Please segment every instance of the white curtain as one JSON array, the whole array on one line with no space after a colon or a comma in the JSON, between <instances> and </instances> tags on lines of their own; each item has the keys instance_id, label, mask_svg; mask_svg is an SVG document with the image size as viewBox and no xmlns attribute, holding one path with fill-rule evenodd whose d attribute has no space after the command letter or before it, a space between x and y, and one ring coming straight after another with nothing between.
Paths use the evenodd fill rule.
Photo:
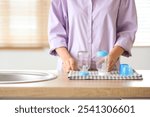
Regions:
<instances>
[{"instance_id":1,"label":"white curtain","mask_svg":"<svg viewBox=\"0 0 150 117\"><path fill-rule=\"evenodd\" d=\"M0 0L0 48L15 48L17 47L22 48L39 47L43 47L47 45L48 45L47 38L47 27L49 6L50 0Z\"/></svg>"}]
</instances>

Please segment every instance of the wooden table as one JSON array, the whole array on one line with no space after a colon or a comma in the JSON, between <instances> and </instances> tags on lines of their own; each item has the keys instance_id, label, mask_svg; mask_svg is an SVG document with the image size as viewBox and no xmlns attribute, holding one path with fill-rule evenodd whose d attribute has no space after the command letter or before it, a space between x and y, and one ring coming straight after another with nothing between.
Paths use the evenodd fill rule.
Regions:
<instances>
[{"instance_id":1,"label":"wooden table","mask_svg":"<svg viewBox=\"0 0 150 117\"><path fill-rule=\"evenodd\" d=\"M150 70L138 70L137 72L143 75L143 80L69 80L65 75L59 74L57 79L49 81L31 83L11 84L0 84L0 99L136 99L143 99L147 98L150 99ZM52 71L44 71L47 72L54 72L54 70Z\"/></svg>"}]
</instances>

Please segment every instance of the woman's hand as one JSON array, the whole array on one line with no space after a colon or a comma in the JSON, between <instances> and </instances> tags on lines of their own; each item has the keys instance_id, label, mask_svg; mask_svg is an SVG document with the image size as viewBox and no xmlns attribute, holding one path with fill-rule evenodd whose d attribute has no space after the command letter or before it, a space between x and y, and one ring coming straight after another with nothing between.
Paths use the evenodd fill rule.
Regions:
<instances>
[{"instance_id":1,"label":"woman's hand","mask_svg":"<svg viewBox=\"0 0 150 117\"><path fill-rule=\"evenodd\" d=\"M70 70L76 70L77 69L77 65L75 60L74 59L70 57L71 58L66 58L63 62L63 68L64 72L68 73Z\"/></svg>"},{"instance_id":2,"label":"woman's hand","mask_svg":"<svg viewBox=\"0 0 150 117\"><path fill-rule=\"evenodd\" d=\"M65 47L60 47L62 48L57 48L56 51L58 55L59 55L63 62L63 71L67 73L68 72L71 70L76 70L77 68L77 64L75 60L69 53Z\"/></svg>"},{"instance_id":3,"label":"woman's hand","mask_svg":"<svg viewBox=\"0 0 150 117\"><path fill-rule=\"evenodd\" d=\"M119 46L115 46L109 54L107 58L107 71L112 71L114 68L116 64L116 63L121 55L123 54L124 50L123 48Z\"/></svg>"},{"instance_id":4,"label":"woman's hand","mask_svg":"<svg viewBox=\"0 0 150 117\"><path fill-rule=\"evenodd\" d=\"M115 57L111 55L108 55L107 58L106 63L107 61L107 71L109 71L109 72L113 70L116 66L117 60L118 62L119 57L116 57L115 55Z\"/></svg>"}]
</instances>

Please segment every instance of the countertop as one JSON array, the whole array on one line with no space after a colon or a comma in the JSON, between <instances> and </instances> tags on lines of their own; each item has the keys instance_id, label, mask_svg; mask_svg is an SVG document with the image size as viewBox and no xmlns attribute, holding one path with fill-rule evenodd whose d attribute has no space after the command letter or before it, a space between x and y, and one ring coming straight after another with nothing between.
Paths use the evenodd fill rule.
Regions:
<instances>
[{"instance_id":1,"label":"countertop","mask_svg":"<svg viewBox=\"0 0 150 117\"><path fill-rule=\"evenodd\" d=\"M6 84L0 84L0 99L136 99L141 99L146 98L150 99L150 70L137 70L138 73L142 74L143 78L143 80L70 80L63 74L57 74L59 76L56 79L48 81L30 83ZM45 70L44 72L56 74L56 72L57 71L51 70L47 71Z\"/></svg>"}]
</instances>

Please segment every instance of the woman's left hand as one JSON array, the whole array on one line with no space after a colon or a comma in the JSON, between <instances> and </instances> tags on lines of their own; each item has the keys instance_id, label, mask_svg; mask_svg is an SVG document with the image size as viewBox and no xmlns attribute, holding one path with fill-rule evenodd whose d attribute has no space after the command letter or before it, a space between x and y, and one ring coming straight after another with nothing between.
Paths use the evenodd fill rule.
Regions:
<instances>
[{"instance_id":1,"label":"woman's left hand","mask_svg":"<svg viewBox=\"0 0 150 117\"><path fill-rule=\"evenodd\" d=\"M119 46L115 46L112 50L107 57L107 71L112 71L116 65L116 63L121 55L123 54L124 50L123 48Z\"/></svg>"},{"instance_id":2,"label":"woman's left hand","mask_svg":"<svg viewBox=\"0 0 150 117\"><path fill-rule=\"evenodd\" d=\"M119 57L114 57L110 55L108 55L106 60L107 64L107 71L109 72L113 70L116 66L117 60L118 62Z\"/></svg>"}]
</instances>

